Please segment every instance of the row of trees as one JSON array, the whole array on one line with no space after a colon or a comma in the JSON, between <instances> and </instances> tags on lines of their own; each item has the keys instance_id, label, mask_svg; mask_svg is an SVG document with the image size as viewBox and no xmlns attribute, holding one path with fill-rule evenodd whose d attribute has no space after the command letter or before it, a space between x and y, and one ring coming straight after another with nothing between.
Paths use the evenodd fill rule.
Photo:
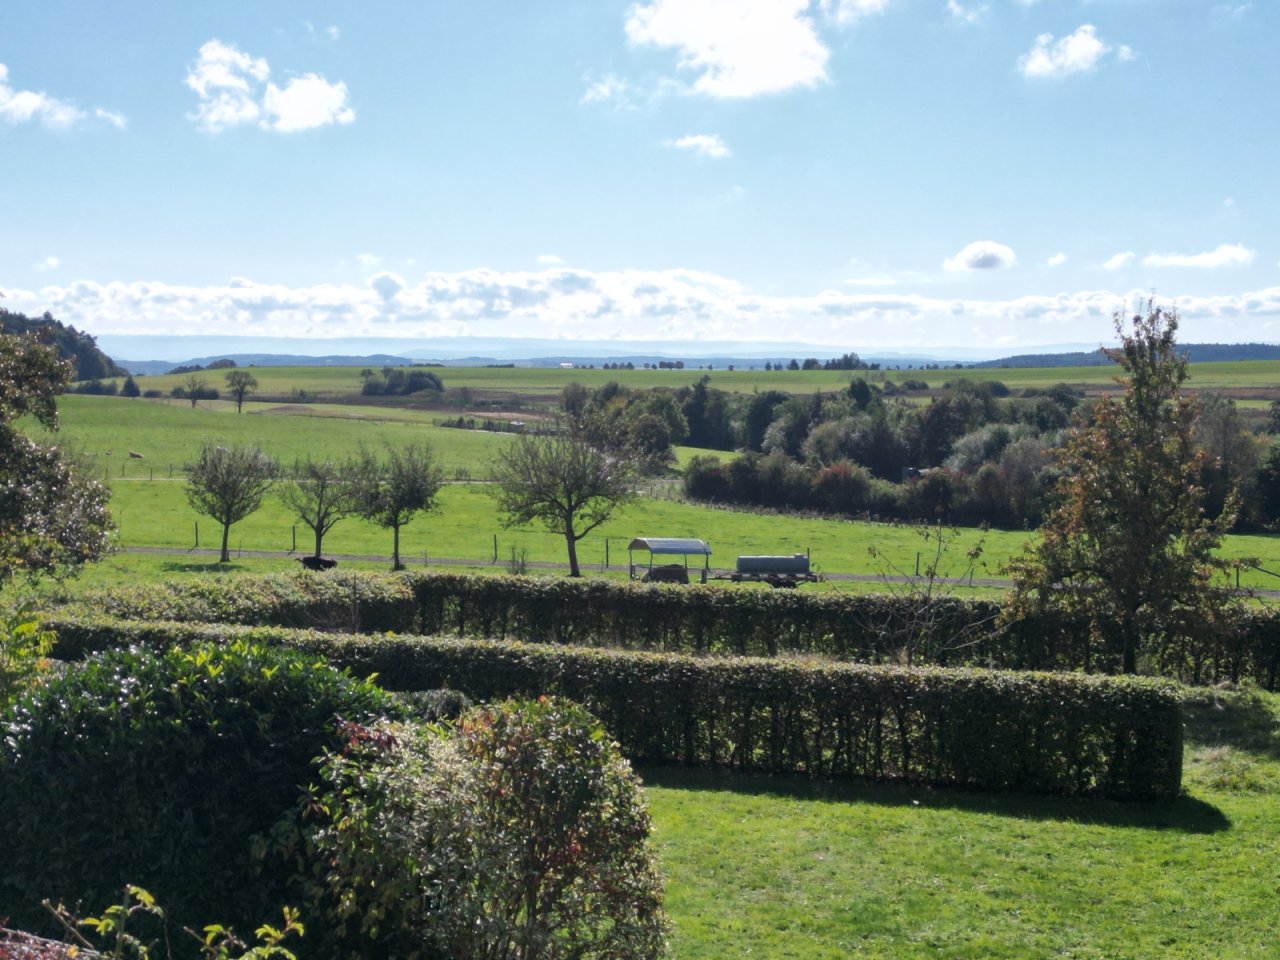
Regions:
<instances>
[{"instance_id":1,"label":"row of trees","mask_svg":"<svg viewBox=\"0 0 1280 960\"><path fill-rule=\"evenodd\" d=\"M366 449L345 461L299 459L282 479L278 464L258 448L205 445L187 469L187 498L193 509L219 523L222 528L220 562L229 562L229 528L257 510L274 485L283 504L314 534L314 558L322 555L324 537L341 520L354 515L393 532L393 569L400 569L400 531L417 514L435 509L443 474L428 446L414 444L387 448L381 458ZM506 527L537 522L565 538L571 576L581 576L576 544L608 519L618 507L633 498L637 472L631 460L604 452L581 435L570 430L553 435L519 437L496 466L492 489Z\"/></svg>"},{"instance_id":2,"label":"row of trees","mask_svg":"<svg viewBox=\"0 0 1280 960\"><path fill-rule=\"evenodd\" d=\"M428 447L411 444L400 448L388 447L382 459L367 449L343 462L306 458L296 461L279 486L280 501L314 534L315 558L321 558L324 536L342 519L355 515L393 532L393 568L402 569L399 548L401 529L418 513L433 510L443 476ZM269 455L254 447L226 447L206 443L193 463L187 465L187 498L193 509L222 525L220 562L229 562L229 535L231 526L255 512L280 476L280 467Z\"/></svg>"}]
</instances>

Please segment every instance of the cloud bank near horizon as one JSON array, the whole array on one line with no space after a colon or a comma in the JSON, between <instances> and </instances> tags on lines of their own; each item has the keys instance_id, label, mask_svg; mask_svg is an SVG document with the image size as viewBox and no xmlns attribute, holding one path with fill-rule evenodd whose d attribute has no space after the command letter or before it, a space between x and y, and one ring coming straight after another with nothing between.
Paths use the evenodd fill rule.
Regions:
<instances>
[{"instance_id":1,"label":"cloud bank near horizon","mask_svg":"<svg viewBox=\"0 0 1280 960\"><path fill-rule=\"evenodd\" d=\"M235 278L224 285L184 286L150 281L98 283L86 280L34 290L6 289L5 307L32 315L46 312L91 334L225 335L328 339L344 337L545 337L550 339L797 342L846 344L853 349L941 347L978 344L1015 350L1065 342L1113 341L1113 313L1131 309L1149 294L1142 291L1096 290L1002 299L961 299L881 292L825 290L802 296L761 295L730 278L691 270L590 271L550 266L536 271L502 272L490 269L431 273L409 280L390 272L375 273L363 284L280 285ZM1158 298L1178 308L1184 342L1280 341L1280 285L1252 292L1212 296Z\"/></svg>"}]
</instances>

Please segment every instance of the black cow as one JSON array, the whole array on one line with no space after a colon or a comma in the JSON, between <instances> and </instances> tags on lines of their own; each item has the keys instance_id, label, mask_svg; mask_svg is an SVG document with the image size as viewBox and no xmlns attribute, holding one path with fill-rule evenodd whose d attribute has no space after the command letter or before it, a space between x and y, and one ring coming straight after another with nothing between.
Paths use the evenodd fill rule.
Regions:
<instances>
[{"instance_id":1,"label":"black cow","mask_svg":"<svg viewBox=\"0 0 1280 960\"><path fill-rule=\"evenodd\" d=\"M337 566L337 561L332 559L320 557L308 556L296 558L307 570L316 571L323 571L331 569Z\"/></svg>"}]
</instances>

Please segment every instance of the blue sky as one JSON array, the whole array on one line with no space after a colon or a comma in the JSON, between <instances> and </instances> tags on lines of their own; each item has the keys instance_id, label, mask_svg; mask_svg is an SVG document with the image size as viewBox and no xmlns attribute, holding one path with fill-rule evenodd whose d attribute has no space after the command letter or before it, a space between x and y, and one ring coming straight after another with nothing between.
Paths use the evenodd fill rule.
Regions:
<instances>
[{"instance_id":1,"label":"blue sky","mask_svg":"<svg viewBox=\"0 0 1280 960\"><path fill-rule=\"evenodd\" d=\"M1280 108L1280 5L1268 0L650 0L633 2L123 3L5 0L0 11L0 284L10 309L52 313L94 334L224 334L303 337L456 336L807 342L855 348L991 347L994 351L1110 341L1112 311L1149 293L1181 309L1184 341L1280 341Z\"/></svg>"}]
</instances>

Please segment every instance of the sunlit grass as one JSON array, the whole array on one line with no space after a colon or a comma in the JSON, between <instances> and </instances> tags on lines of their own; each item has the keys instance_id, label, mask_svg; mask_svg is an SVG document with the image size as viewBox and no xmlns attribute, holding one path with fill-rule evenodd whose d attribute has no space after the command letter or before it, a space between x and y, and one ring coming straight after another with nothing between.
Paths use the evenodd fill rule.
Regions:
<instances>
[{"instance_id":1,"label":"sunlit grass","mask_svg":"<svg viewBox=\"0 0 1280 960\"><path fill-rule=\"evenodd\" d=\"M1190 710L1184 799L1165 804L1122 804L868 784L840 786L790 779L645 768L655 830L668 880L668 907L674 921L673 956L701 960L747 956L809 958L948 958L1188 960L1262 960L1274 955L1275 851L1280 848L1280 759L1280 699L1273 695L1239 698L1226 694ZM1224 754L1233 767L1222 776Z\"/></svg>"}]
</instances>

